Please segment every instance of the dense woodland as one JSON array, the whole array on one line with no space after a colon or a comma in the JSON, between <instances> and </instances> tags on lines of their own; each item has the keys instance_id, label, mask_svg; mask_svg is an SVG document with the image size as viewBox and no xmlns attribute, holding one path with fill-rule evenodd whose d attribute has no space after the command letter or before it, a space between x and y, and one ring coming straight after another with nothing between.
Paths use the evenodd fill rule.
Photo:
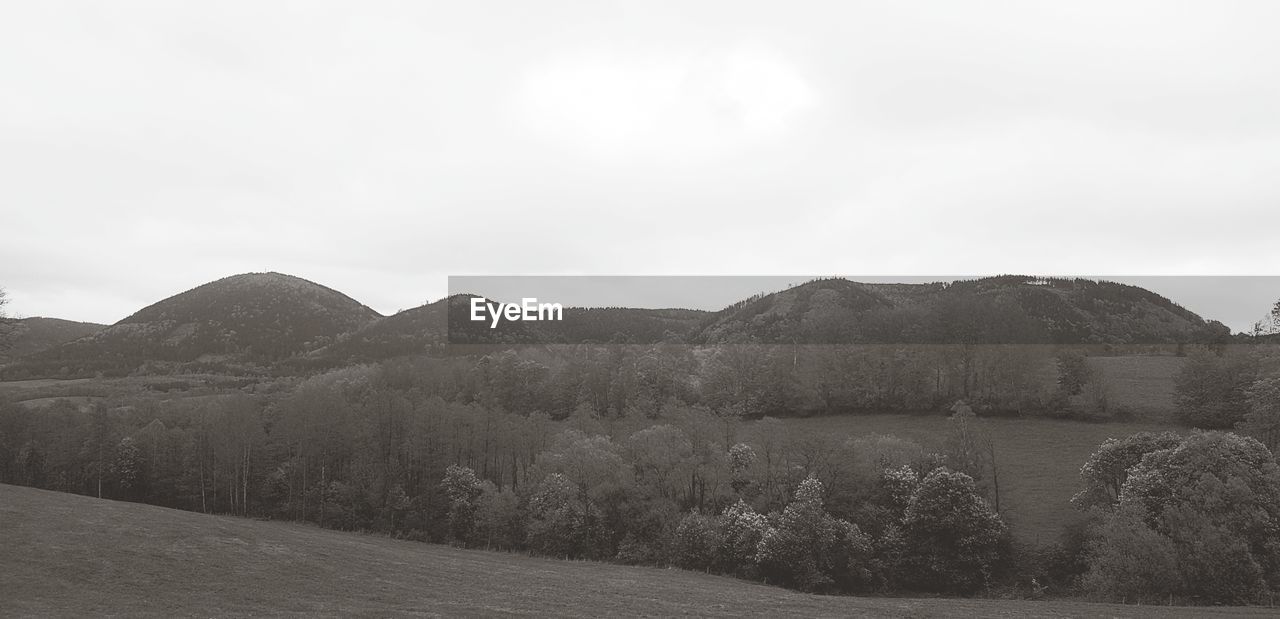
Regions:
<instances>
[{"instance_id":1,"label":"dense woodland","mask_svg":"<svg viewBox=\"0 0 1280 619\"><path fill-rule=\"evenodd\" d=\"M0 481L199 511L294 520L440 543L723 572L817 592L923 591L961 593L1002 590L1030 596L1084 592L1121 600L1257 603L1280 585L1280 476L1270 451L1280 436L1280 386L1266 348L1191 348L1178 385L1178 412L1190 427L1238 429L1239 434L1140 435L1104 444L1084 467L1076 508L1091 514L1087 526L1044 548L1017 543L1000 515L997 459L977 414L1066 415L1102 421L1118 413L1089 392L1096 381L1082 350L1029 347L914 347L678 346L540 346L471 356L415 357L256 384L231 393L187 398L131 397L80 407L64 401L38 410L6 404L0 414ZM771 414L870 410L934 410L952 416L949 434L930 447L895 437L799 436Z\"/></svg>"}]
</instances>

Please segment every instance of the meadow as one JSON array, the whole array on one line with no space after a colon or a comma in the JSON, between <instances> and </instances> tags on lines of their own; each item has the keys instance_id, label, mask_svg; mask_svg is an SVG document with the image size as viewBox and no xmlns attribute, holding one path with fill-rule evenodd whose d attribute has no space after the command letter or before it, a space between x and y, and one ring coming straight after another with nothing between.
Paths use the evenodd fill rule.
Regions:
<instances>
[{"instance_id":1,"label":"meadow","mask_svg":"<svg viewBox=\"0 0 1280 619\"><path fill-rule=\"evenodd\" d=\"M1174 407L1174 383L1176 375L1186 362L1186 357L1151 355L1128 355L1111 357L1093 357L1089 359L1090 365L1098 371L1103 380L1109 404L1129 409L1136 420L1151 421L1171 420Z\"/></svg>"},{"instance_id":2,"label":"meadow","mask_svg":"<svg viewBox=\"0 0 1280 619\"><path fill-rule=\"evenodd\" d=\"M0 484L0 615L9 616L409 616L711 616L900 617L1265 616L1264 608L1126 606L1066 600L1051 601L815 596L730 578L680 570L534 558L519 554L468 550L323 529L291 523L207 515Z\"/></svg>"}]
</instances>

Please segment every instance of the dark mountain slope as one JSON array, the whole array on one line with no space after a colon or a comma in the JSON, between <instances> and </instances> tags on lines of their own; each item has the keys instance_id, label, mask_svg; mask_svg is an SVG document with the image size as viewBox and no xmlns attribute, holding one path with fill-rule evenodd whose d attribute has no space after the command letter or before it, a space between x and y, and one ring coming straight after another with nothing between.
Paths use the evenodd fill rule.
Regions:
<instances>
[{"instance_id":1,"label":"dark mountain slope","mask_svg":"<svg viewBox=\"0 0 1280 619\"><path fill-rule=\"evenodd\" d=\"M9 321L9 348L0 352L0 360L17 358L36 353L73 340L90 335L104 328L106 325L42 317L33 317Z\"/></svg>"},{"instance_id":2,"label":"dark mountain slope","mask_svg":"<svg viewBox=\"0 0 1280 619\"><path fill-rule=\"evenodd\" d=\"M4 369L6 377L62 376L101 373L113 375L128 374L147 362L179 364L197 362L265 364L325 345L380 318L376 312L341 293L301 278L275 273L255 273L232 276L212 282L153 304L120 321L89 336L30 356Z\"/></svg>"},{"instance_id":3,"label":"dark mountain slope","mask_svg":"<svg viewBox=\"0 0 1280 619\"><path fill-rule=\"evenodd\" d=\"M476 295L458 294L430 304L407 310L378 320L308 355L305 362L324 364L370 361L408 355L428 353L447 343L464 344L645 343L685 340L709 313L697 310L672 309L596 308L564 308L563 320L532 323L504 321L494 330L487 323L470 321L470 301Z\"/></svg>"},{"instance_id":4,"label":"dark mountain slope","mask_svg":"<svg viewBox=\"0 0 1280 619\"><path fill-rule=\"evenodd\" d=\"M446 342L446 305L449 299L443 299L429 304L401 311L389 316L378 319L349 334L342 336L331 344L318 348L307 355L307 361L318 361L326 364L355 363L425 353Z\"/></svg>"},{"instance_id":5,"label":"dark mountain slope","mask_svg":"<svg viewBox=\"0 0 1280 619\"><path fill-rule=\"evenodd\" d=\"M1224 325L1204 319L1161 296L1141 288L1111 282L1076 279L1046 279L1023 276L1002 276L945 283L911 284L868 284L839 279L816 280L787 290L750 299L720 311L702 327L693 340L702 343L747 342L792 343L953 343L1162 344L1223 341L1230 333Z\"/></svg>"}]
</instances>

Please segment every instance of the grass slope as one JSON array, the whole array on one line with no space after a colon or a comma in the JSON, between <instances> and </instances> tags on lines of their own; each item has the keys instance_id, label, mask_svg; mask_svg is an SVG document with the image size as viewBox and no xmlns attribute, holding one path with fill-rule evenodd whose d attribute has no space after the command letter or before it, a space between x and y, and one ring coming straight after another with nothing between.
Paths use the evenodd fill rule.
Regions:
<instances>
[{"instance_id":1,"label":"grass slope","mask_svg":"<svg viewBox=\"0 0 1280 619\"><path fill-rule=\"evenodd\" d=\"M213 616L248 615L347 616L492 616L521 614L579 616L924 616L1052 617L1063 616L1244 616L1264 609L1133 607L1072 602L833 597L807 595L733 579L684 571L550 560L510 554L467 550L323 530L294 524L212 516L0 484L0 616Z\"/></svg>"},{"instance_id":2,"label":"grass slope","mask_svg":"<svg viewBox=\"0 0 1280 619\"><path fill-rule=\"evenodd\" d=\"M1079 469L1098 446L1107 438L1120 438L1140 431L1185 430L1169 424L1147 423L1111 423L1099 424L1038 418L982 418L981 422L994 436L1001 489L1001 511L1014 527L1014 534L1025 541L1045 543L1057 540L1064 525L1081 517L1068 501L1080 488ZM839 436L862 436L872 434L889 434L913 440L928 448L940 448L949 430L949 420L943 415L880 414L875 415L818 417L786 420L796 431Z\"/></svg>"}]
</instances>

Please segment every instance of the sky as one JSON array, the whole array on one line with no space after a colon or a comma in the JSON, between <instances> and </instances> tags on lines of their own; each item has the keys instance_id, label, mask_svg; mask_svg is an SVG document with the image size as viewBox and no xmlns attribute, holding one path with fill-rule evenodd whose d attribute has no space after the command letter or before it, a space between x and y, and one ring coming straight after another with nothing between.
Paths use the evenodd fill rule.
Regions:
<instances>
[{"instance_id":1,"label":"sky","mask_svg":"<svg viewBox=\"0 0 1280 619\"><path fill-rule=\"evenodd\" d=\"M1127 275L1280 275L1280 159L1280 3L1223 1L787 2L492 2L5 2L0 13L0 282L9 295L8 313L111 323L162 298L230 274L279 270L338 289L385 314L443 297L451 275L517 274L718 275L1006 273ZM1238 316L1263 316L1269 304L1251 294L1199 293Z\"/></svg>"}]
</instances>

